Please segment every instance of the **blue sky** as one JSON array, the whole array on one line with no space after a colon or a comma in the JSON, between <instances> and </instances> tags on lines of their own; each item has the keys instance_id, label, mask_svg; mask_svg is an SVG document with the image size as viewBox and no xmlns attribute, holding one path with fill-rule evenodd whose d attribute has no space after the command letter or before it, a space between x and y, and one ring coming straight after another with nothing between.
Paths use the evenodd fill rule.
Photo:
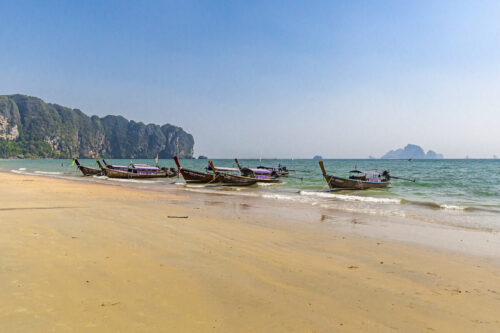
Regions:
<instances>
[{"instance_id":1,"label":"blue sky","mask_svg":"<svg viewBox=\"0 0 500 333\"><path fill-rule=\"evenodd\" d=\"M0 94L22 93L81 110L90 115L119 114L136 121L176 124L195 136L195 153L216 157L311 157L316 154L334 158L378 156L411 142L442 153L447 157L490 157L500 151L500 3L493 1L180 1L4 1L0 1Z\"/></svg>"}]
</instances>

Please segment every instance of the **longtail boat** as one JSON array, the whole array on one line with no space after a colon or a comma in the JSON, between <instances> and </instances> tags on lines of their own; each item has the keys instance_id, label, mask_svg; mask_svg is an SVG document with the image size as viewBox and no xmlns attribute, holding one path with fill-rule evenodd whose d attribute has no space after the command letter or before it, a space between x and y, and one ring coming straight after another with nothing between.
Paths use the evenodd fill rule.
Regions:
<instances>
[{"instance_id":1,"label":"longtail boat","mask_svg":"<svg viewBox=\"0 0 500 333\"><path fill-rule=\"evenodd\" d=\"M178 160L177 156L174 156L174 160L177 166L180 173L183 177L187 184L188 183L215 183L219 180L213 174L200 172L188 169L186 169L182 168Z\"/></svg>"},{"instance_id":2,"label":"longtail boat","mask_svg":"<svg viewBox=\"0 0 500 333\"><path fill-rule=\"evenodd\" d=\"M289 175L289 171L295 171L293 170L289 170L285 167L287 166L277 165L279 166L258 166L257 169L260 169L269 170L276 173L279 177L286 177Z\"/></svg>"},{"instance_id":3,"label":"longtail boat","mask_svg":"<svg viewBox=\"0 0 500 333\"><path fill-rule=\"evenodd\" d=\"M84 176L101 175L102 175L102 170L94 168L83 166L79 163L79 162L75 157L74 161L77 166L77 168L81 171Z\"/></svg>"},{"instance_id":4,"label":"longtail boat","mask_svg":"<svg viewBox=\"0 0 500 333\"><path fill-rule=\"evenodd\" d=\"M130 168L129 166L117 165L112 165L108 162L103 159L103 162L105 166L105 168L127 172ZM101 164L98 161L98 163L102 170L103 169Z\"/></svg>"},{"instance_id":5,"label":"longtail boat","mask_svg":"<svg viewBox=\"0 0 500 333\"><path fill-rule=\"evenodd\" d=\"M251 185L256 184L258 180L254 178L245 177L231 174L222 172L219 172L217 168L215 168L212 161L210 159L209 164L211 168L224 186L247 186Z\"/></svg>"},{"instance_id":6,"label":"longtail boat","mask_svg":"<svg viewBox=\"0 0 500 333\"><path fill-rule=\"evenodd\" d=\"M135 169L149 170L158 169L162 171L166 172L168 178L177 177L178 175L177 169L173 168L161 167L157 165L158 166L153 166L146 164L131 164L131 166Z\"/></svg>"},{"instance_id":7,"label":"longtail boat","mask_svg":"<svg viewBox=\"0 0 500 333\"><path fill-rule=\"evenodd\" d=\"M108 169L116 170L126 172L132 172L137 173L135 172L140 169L141 173L149 172L151 170L158 170L162 171L166 173L165 177L172 178L170 177L175 177L179 174L175 168L169 168L156 166L152 166L147 164L131 164L128 166L116 165L112 165L103 159L103 162Z\"/></svg>"},{"instance_id":8,"label":"longtail boat","mask_svg":"<svg viewBox=\"0 0 500 333\"><path fill-rule=\"evenodd\" d=\"M345 178L339 177L332 175L327 175L323 162L324 161L319 161L319 164L322 171L324 177L331 191L332 190L340 190L345 189L354 190L358 190L374 188L383 188L387 187L391 184L390 179L391 177L387 171L380 173L376 171L366 171L354 170L350 171L351 175L349 178Z\"/></svg>"},{"instance_id":9,"label":"longtail boat","mask_svg":"<svg viewBox=\"0 0 500 333\"><path fill-rule=\"evenodd\" d=\"M221 173L231 173L236 174L240 173L240 170L238 168L222 167L214 167L209 164L211 163L208 163L206 170L211 171L217 171Z\"/></svg>"},{"instance_id":10,"label":"longtail boat","mask_svg":"<svg viewBox=\"0 0 500 333\"><path fill-rule=\"evenodd\" d=\"M281 181L280 180L276 172L270 170L255 168L257 169L251 168L243 168L241 167L237 158L235 158L235 162L238 167L240 171L242 176L247 177L249 177L257 180L257 182L264 183L278 183Z\"/></svg>"},{"instance_id":11,"label":"longtail boat","mask_svg":"<svg viewBox=\"0 0 500 333\"><path fill-rule=\"evenodd\" d=\"M167 171L161 170L157 167L153 167L149 166L145 167L139 166L130 166L125 170L126 167L122 166L112 166L115 168L103 167L99 161L97 161L100 167L108 178L133 179L139 179L162 178L166 178L170 176Z\"/></svg>"}]
</instances>

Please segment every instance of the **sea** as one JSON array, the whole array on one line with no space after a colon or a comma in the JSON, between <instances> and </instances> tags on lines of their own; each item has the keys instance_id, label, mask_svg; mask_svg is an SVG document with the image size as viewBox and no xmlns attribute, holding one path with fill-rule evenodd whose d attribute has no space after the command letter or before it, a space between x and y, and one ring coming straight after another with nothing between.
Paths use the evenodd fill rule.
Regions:
<instances>
[{"instance_id":1,"label":"sea","mask_svg":"<svg viewBox=\"0 0 500 333\"><path fill-rule=\"evenodd\" d=\"M257 197L281 203L308 205L316 207L377 216L398 216L415 221L471 230L500 233L500 160L486 159L397 160L359 159L328 159L324 160L327 173L346 178L350 170L356 167L360 170L390 170L391 175L412 179L416 181L394 180L389 188L358 191L347 190L330 192L323 177L317 161L310 159L239 159L240 164L245 167L270 166L284 165L294 171L279 184L260 184L248 187L231 187L216 185L197 185L185 184L182 178L139 180L108 179L104 176L83 177L69 159L15 159L11 160L0 160L0 171L94 182L106 182L159 191L177 189L194 192L223 194L231 196ZM184 168L205 171L207 160L184 159L180 161ZM156 164L153 159L110 159L111 164L126 165L131 162L137 163ZM221 167L236 167L234 161L229 159L214 159L214 165ZM172 159L159 159L159 165L169 167L176 167ZM86 166L97 167L95 160L81 159L80 163Z\"/></svg>"}]
</instances>

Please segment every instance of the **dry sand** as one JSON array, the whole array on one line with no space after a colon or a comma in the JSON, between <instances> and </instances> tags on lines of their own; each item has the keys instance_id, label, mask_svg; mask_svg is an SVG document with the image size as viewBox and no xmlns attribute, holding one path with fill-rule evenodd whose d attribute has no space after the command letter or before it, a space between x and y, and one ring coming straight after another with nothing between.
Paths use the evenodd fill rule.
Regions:
<instances>
[{"instance_id":1,"label":"dry sand","mask_svg":"<svg viewBox=\"0 0 500 333\"><path fill-rule=\"evenodd\" d=\"M500 269L483 258L336 232L322 227L320 223L292 223L253 212L245 203L234 211L223 202L181 191L154 193L118 186L0 173L0 332L102 331L145 332L368 332L372 331L433 332L500 332ZM186 220L167 216L190 216Z\"/></svg>"}]
</instances>

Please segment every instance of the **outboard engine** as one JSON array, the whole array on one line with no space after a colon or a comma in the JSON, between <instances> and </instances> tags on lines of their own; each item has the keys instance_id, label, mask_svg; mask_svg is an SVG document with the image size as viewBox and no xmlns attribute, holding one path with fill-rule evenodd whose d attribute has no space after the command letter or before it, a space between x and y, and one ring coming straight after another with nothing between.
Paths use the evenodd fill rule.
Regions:
<instances>
[{"instance_id":1,"label":"outboard engine","mask_svg":"<svg viewBox=\"0 0 500 333\"><path fill-rule=\"evenodd\" d=\"M240 171L242 175L242 176L247 177L252 177L254 176L253 171L248 168L242 168Z\"/></svg>"}]
</instances>

